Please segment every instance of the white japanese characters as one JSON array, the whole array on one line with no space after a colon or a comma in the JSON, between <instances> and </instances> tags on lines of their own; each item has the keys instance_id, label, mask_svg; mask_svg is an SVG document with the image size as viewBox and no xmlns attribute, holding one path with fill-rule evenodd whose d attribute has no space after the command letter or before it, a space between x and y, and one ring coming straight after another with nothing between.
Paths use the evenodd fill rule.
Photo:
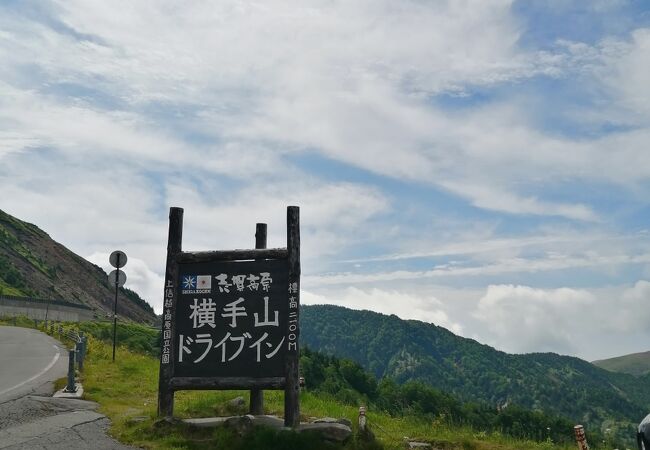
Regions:
<instances>
[{"instance_id":1,"label":"white japanese characters","mask_svg":"<svg viewBox=\"0 0 650 450\"><path fill-rule=\"evenodd\" d=\"M290 351L297 351L297 340L298 318L298 300L297 296L299 292L299 286L298 282L290 281L288 289L289 297L289 322L287 339L288 337L288 345L287 349Z\"/></svg>"},{"instance_id":2,"label":"white japanese characters","mask_svg":"<svg viewBox=\"0 0 650 450\"><path fill-rule=\"evenodd\" d=\"M205 325L215 328L215 324L216 304L214 304L211 298L203 298L200 304L198 304L198 299L194 297L194 304L190 306L192 312L189 318L193 320L193 327L194 329L203 327Z\"/></svg>"},{"instance_id":3,"label":"white japanese characters","mask_svg":"<svg viewBox=\"0 0 650 450\"><path fill-rule=\"evenodd\" d=\"M171 345L172 331L171 333L173 299L174 295L174 286L173 281L167 280L165 287L165 296L163 306L163 345L161 357L161 364L170 364Z\"/></svg>"},{"instance_id":4,"label":"white japanese characters","mask_svg":"<svg viewBox=\"0 0 650 450\"><path fill-rule=\"evenodd\" d=\"M294 334L286 335L287 323L282 324L279 305L284 302L286 312L287 294L280 295L286 287L273 292L273 278L270 272L261 272L253 273L218 273L214 275L183 275L181 279L184 295L198 293L205 294L183 299L187 313L182 316L189 321L177 335L177 362L195 364L206 362L226 364L244 358L243 363L258 363L275 358L287 340L291 341L292 335L296 346ZM297 325L293 325L295 331Z\"/></svg>"}]
</instances>

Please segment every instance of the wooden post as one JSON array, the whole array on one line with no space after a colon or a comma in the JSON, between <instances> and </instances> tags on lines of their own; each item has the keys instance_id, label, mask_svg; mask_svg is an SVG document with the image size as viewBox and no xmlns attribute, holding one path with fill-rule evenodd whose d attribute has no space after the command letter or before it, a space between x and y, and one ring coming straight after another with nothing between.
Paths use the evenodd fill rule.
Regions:
<instances>
[{"instance_id":1,"label":"wooden post","mask_svg":"<svg viewBox=\"0 0 650 450\"><path fill-rule=\"evenodd\" d=\"M255 388L250 390L250 407L249 412L253 415L264 415L264 395L262 389ZM267 224L263 223L257 223L255 237L256 238L255 249L266 249L267 245Z\"/></svg>"},{"instance_id":2,"label":"wooden post","mask_svg":"<svg viewBox=\"0 0 650 450\"><path fill-rule=\"evenodd\" d=\"M75 349L70 349L69 352L67 383L66 387L64 391L68 393L76 392L75 375Z\"/></svg>"},{"instance_id":3,"label":"wooden post","mask_svg":"<svg viewBox=\"0 0 650 450\"><path fill-rule=\"evenodd\" d=\"M367 431L366 428L367 422L366 411L366 407L364 406L360 406L359 409L358 426L359 432L364 433Z\"/></svg>"},{"instance_id":4,"label":"wooden post","mask_svg":"<svg viewBox=\"0 0 650 450\"><path fill-rule=\"evenodd\" d=\"M581 425L577 425L575 426L574 427L574 431L576 439L576 440L579 450L589 450L589 447L586 438L583 426Z\"/></svg>"},{"instance_id":5,"label":"wooden post","mask_svg":"<svg viewBox=\"0 0 650 450\"><path fill-rule=\"evenodd\" d=\"M166 318L174 314L176 310L177 294L176 284L178 283L178 264L175 259L182 251L183 208L171 207L169 215L169 227L165 281L162 329L163 337L161 348L161 359L159 377L158 414L170 419L173 415L174 392L170 384L173 374L175 354L174 329L174 320L167 321ZM170 333L169 351L166 362L163 352L165 340L165 322L171 323ZM170 297L167 292L172 292ZM167 300L171 300L170 305Z\"/></svg>"},{"instance_id":6,"label":"wooden post","mask_svg":"<svg viewBox=\"0 0 650 450\"><path fill-rule=\"evenodd\" d=\"M287 211L287 241L288 263L288 276L290 304L289 311L289 322L287 332L287 353L285 365L285 402L284 406L285 426L290 427L296 427L300 424L299 350L298 340L299 336L299 328L298 324L299 312L300 276L300 241L299 208L295 206L288 206Z\"/></svg>"}]
</instances>

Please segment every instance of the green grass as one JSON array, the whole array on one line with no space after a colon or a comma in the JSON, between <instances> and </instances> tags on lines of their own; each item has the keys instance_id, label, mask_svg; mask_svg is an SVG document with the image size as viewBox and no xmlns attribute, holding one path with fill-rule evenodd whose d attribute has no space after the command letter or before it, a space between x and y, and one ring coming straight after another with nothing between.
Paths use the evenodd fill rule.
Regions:
<instances>
[{"instance_id":1,"label":"green grass","mask_svg":"<svg viewBox=\"0 0 650 450\"><path fill-rule=\"evenodd\" d=\"M160 347L159 336L160 330L157 328L152 328L148 326L130 323L117 323L117 341L120 345L125 346L130 350L138 353L142 353L157 357ZM112 341L113 325L113 321L107 321L103 322L83 322L76 325L77 329L104 341Z\"/></svg>"},{"instance_id":2,"label":"green grass","mask_svg":"<svg viewBox=\"0 0 650 450\"><path fill-rule=\"evenodd\" d=\"M593 364L609 371L627 373L636 376L641 376L650 372L650 352L639 353L631 354L593 362Z\"/></svg>"},{"instance_id":3,"label":"green grass","mask_svg":"<svg viewBox=\"0 0 650 450\"><path fill-rule=\"evenodd\" d=\"M27 296L24 292L17 288L10 285L1 278L0 279L0 295L6 295L22 297L20 296Z\"/></svg>"},{"instance_id":4,"label":"green grass","mask_svg":"<svg viewBox=\"0 0 650 450\"><path fill-rule=\"evenodd\" d=\"M468 427L449 426L443 418L432 421L412 416L394 417L370 409L367 414L370 426L377 439L376 443L369 443L355 436L359 405L345 405L326 395L302 391L301 396L301 419L306 422L312 417L348 418L353 424L353 438L344 445L336 445L325 442L313 435L260 429L242 437L227 429L193 429L182 424L170 424L159 421L156 415L159 361L156 357L121 346L117 348L116 363L112 362L112 347L109 343L96 338L91 333L84 372L81 376L85 391L84 398L100 403L100 411L111 419L110 434L123 443L150 449L200 449L209 448L234 450L255 449L309 450L334 449L357 450L385 449L390 450L404 449L404 437L435 444L436 449L455 450L573 450L575 445L557 445L550 442L539 442L519 440L497 433L478 432ZM248 391L181 391L175 395L175 416L180 418L205 417L245 414L248 408L233 406L228 402L239 395L248 405ZM279 391L265 391L265 413L281 416L283 411L283 393ZM18 325L34 327L33 320L18 319Z\"/></svg>"},{"instance_id":5,"label":"green grass","mask_svg":"<svg viewBox=\"0 0 650 450\"><path fill-rule=\"evenodd\" d=\"M111 346L91 337L89 341L89 352L83 377L86 398L101 404L100 410L112 420L111 434L122 442L146 448L174 449L179 448L224 448L231 449L257 448L300 449L339 448L354 449L373 448L359 440L354 439L343 447L337 447L314 440L313 436L299 436L292 433L277 433L261 429L246 437L240 437L227 430L196 430L180 425L157 425L156 409L159 362L154 357L130 351L124 347L118 348L116 364L111 361ZM548 442L521 441L495 433L478 433L471 429L450 427L446 424L421 420L415 417L394 418L378 412L368 411L368 420L381 446L374 448L402 449L404 437L435 443L440 449L512 450L547 449L573 449L573 446L558 446ZM232 407L228 401L241 395L248 405L248 391L181 391L175 395L175 417L183 418L246 414L246 407ZM303 422L312 417L326 417L347 418L355 425L357 421L358 406L344 405L326 396L303 392L301 396L301 413ZM283 410L283 393L279 391L265 391L265 410L267 414L281 415Z\"/></svg>"}]
</instances>

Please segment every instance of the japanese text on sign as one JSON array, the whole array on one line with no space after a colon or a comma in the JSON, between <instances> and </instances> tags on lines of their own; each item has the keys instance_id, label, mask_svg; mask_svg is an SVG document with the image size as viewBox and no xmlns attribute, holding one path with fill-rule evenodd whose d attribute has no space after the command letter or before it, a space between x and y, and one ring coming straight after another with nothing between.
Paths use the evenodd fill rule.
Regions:
<instances>
[{"instance_id":1,"label":"japanese text on sign","mask_svg":"<svg viewBox=\"0 0 650 450\"><path fill-rule=\"evenodd\" d=\"M180 266L180 288L175 314L176 335L175 346L175 376L274 376L283 376L284 356L290 341L290 329L298 325L291 323L289 298L286 262L281 260L218 262L203 264L184 264Z\"/></svg>"},{"instance_id":2,"label":"japanese text on sign","mask_svg":"<svg viewBox=\"0 0 650 450\"><path fill-rule=\"evenodd\" d=\"M167 280L165 287L165 296L163 306L163 345L161 359L162 364L169 364L170 362L172 331L171 332L173 312L172 310L174 293L174 286L173 281Z\"/></svg>"}]
</instances>

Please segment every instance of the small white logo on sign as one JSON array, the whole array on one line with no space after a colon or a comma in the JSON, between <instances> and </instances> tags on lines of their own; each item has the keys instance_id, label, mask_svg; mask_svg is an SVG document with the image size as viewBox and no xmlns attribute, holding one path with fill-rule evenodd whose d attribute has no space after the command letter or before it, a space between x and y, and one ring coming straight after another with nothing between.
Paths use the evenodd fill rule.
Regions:
<instances>
[{"instance_id":1,"label":"small white logo on sign","mask_svg":"<svg viewBox=\"0 0 650 450\"><path fill-rule=\"evenodd\" d=\"M211 288L211 275L199 275L195 278L197 278L197 289L204 290L210 290Z\"/></svg>"},{"instance_id":2,"label":"small white logo on sign","mask_svg":"<svg viewBox=\"0 0 650 450\"><path fill-rule=\"evenodd\" d=\"M181 291L182 294L209 294L211 291L211 275L187 275L182 277L182 285L183 289Z\"/></svg>"}]
</instances>

